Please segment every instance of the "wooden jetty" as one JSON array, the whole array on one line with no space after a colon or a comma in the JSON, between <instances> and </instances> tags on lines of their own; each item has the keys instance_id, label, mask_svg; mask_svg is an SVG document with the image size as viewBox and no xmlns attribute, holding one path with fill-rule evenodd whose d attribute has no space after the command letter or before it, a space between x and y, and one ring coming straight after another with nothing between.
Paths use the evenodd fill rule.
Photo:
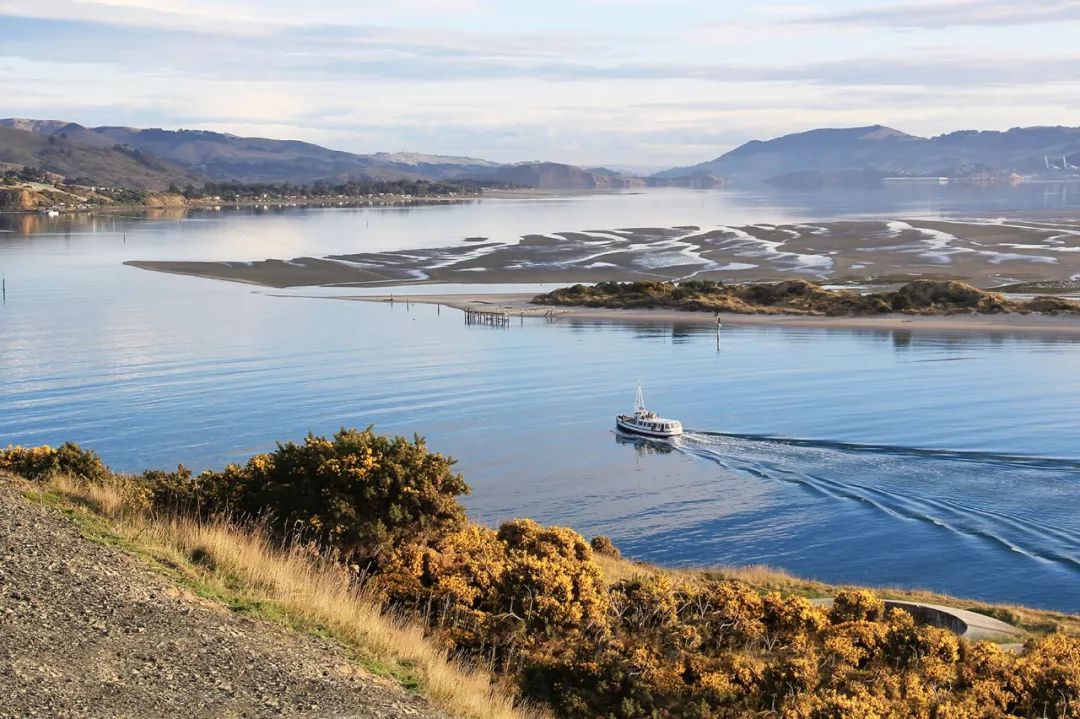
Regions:
<instances>
[{"instance_id":1,"label":"wooden jetty","mask_svg":"<svg viewBox=\"0 0 1080 719\"><path fill-rule=\"evenodd\" d=\"M480 310L466 308L464 311L466 325L481 325L504 328L510 327L510 314L504 311Z\"/></svg>"}]
</instances>

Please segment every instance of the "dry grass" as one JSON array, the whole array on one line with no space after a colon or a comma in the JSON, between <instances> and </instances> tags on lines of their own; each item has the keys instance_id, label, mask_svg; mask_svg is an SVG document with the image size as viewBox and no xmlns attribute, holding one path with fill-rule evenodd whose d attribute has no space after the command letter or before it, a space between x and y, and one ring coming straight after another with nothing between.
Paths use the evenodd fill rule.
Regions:
<instances>
[{"instance_id":1,"label":"dry grass","mask_svg":"<svg viewBox=\"0 0 1080 719\"><path fill-rule=\"evenodd\" d=\"M264 612L293 626L316 629L340 641L367 666L389 666L415 674L424 695L437 706L455 716L471 719L540 719L541 712L516 706L509 694L495 687L488 673L451 658L424 635L421 626L382 612L376 602L366 596L347 568L307 547L272 542L263 531L219 521L199 521L182 517L153 517L129 508L119 488L83 484L58 476L46 488L67 502L84 507L107 521L109 529L130 548L179 572L204 595L220 599L231 605L262 608Z\"/></svg>"}]
</instances>

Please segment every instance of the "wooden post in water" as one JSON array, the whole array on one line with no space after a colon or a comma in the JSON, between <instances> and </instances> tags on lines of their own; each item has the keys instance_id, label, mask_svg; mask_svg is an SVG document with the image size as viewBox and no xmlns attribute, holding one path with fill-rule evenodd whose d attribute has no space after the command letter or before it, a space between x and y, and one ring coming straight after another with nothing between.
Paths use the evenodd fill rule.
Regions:
<instances>
[{"instance_id":1,"label":"wooden post in water","mask_svg":"<svg viewBox=\"0 0 1080 719\"><path fill-rule=\"evenodd\" d=\"M0 280L0 289L2 289L2 302L6 304L6 276L3 276Z\"/></svg>"},{"instance_id":2,"label":"wooden post in water","mask_svg":"<svg viewBox=\"0 0 1080 719\"><path fill-rule=\"evenodd\" d=\"M508 328L510 321L510 315L505 312L478 310L470 308L465 308L465 321L466 325L485 325L495 327Z\"/></svg>"}]
</instances>

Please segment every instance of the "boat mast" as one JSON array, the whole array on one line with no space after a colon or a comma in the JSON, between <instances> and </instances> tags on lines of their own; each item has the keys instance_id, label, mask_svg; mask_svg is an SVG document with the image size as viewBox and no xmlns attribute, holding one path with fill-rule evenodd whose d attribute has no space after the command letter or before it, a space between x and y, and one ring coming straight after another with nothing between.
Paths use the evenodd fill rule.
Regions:
<instances>
[{"instance_id":1,"label":"boat mast","mask_svg":"<svg viewBox=\"0 0 1080 719\"><path fill-rule=\"evenodd\" d=\"M635 411L636 413L645 411L645 405L643 396L643 392L640 382L637 386L635 404Z\"/></svg>"}]
</instances>

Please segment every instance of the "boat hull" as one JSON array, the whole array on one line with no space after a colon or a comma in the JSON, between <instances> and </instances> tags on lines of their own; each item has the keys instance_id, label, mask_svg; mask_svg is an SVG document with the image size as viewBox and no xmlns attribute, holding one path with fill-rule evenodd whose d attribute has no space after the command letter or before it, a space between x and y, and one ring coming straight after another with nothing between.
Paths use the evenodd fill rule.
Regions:
<instances>
[{"instance_id":1,"label":"boat hull","mask_svg":"<svg viewBox=\"0 0 1080 719\"><path fill-rule=\"evenodd\" d=\"M681 426L676 429L663 431L644 428L621 416L616 417L616 424L618 428L624 431L644 436L662 438L669 438L682 435L683 431Z\"/></svg>"}]
</instances>

